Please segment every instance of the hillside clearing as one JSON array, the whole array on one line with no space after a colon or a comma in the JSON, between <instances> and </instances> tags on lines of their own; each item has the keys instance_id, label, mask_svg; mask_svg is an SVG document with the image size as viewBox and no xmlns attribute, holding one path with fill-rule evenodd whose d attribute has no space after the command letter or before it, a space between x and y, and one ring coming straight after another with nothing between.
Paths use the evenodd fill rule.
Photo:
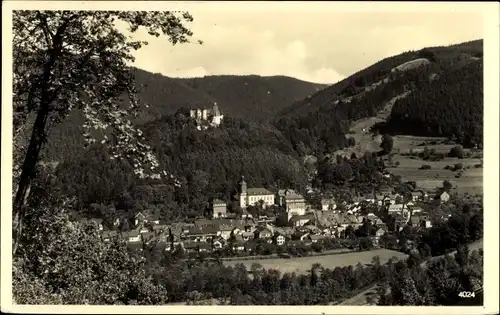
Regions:
<instances>
[{"instance_id":1,"label":"hillside clearing","mask_svg":"<svg viewBox=\"0 0 500 315\"><path fill-rule=\"evenodd\" d=\"M370 251L323 256L304 257L288 259L276 259L254 260L236 260L228 262L224 262L225 265L235 265L241 262L250 271L252 264L259 263L265 269L276 269L283 273L290 273L295 272L300 274L308 272L313 264L318 263L327 268L343 267L360 263L364 265L372 263L372 258L379 255L381 263L386 263L390 258L395 257L402 260L408 256L405 254L400 252L384 249L379 249Z\"/></svg>"},{"instance_id":2,"label":"hillside clearing","mask_svg":"<svg viewBox=\"0 0 500 315\"><path fill-rule=\"evenodd\" d=\"M429 64L430 62L428 59L424 58L419 58L402 64L392 69L391 68L391 72L400 71L407 71L413 69L414 69L423 65Z\"/></svg>"}]
</instances>

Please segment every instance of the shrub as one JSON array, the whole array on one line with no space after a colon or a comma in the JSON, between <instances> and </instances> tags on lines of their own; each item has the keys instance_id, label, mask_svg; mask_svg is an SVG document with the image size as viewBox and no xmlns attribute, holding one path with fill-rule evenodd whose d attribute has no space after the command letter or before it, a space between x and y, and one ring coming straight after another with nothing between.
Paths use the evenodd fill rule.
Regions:
<instances>
[{"instance_id":1,"label":"shrub","mask_svg":"<svg viewBox=\"0 0 500 315\"><path fill-rule=\"evenodd\" d=\"M461 159L463 159L465 155L465 153L462 147L460 146L454 146L454 147L450 149L450 151L448 155L450 157L455 157Z\"/></svg>"},{"instance_id":2,"label":"shrub","mask_svg":"<svg viewBox=\"0 0 500 315\"><path fill-rule=\"evenodd\" d=\"M458 163L454 165L454 171L455 171L463 169L463 165L462 163Z\"/></svg>"},{"instance_id":3,"label":"shrub","mask_svg":"<svg viewBox=\"0 0 500 315\"><path fill-rule=\"evenodd\" d=\"M431 166L429 165L424 165L426 164L423 165L418 169L423 170L427 170L431 169Z\"/></svg>"}]
</instances>

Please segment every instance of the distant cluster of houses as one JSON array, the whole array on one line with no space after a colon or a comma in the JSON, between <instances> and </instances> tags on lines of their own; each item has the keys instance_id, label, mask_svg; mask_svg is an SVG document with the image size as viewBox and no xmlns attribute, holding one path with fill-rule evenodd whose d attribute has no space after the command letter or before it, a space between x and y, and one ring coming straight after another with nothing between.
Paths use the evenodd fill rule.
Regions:
<instances>
[{"instance_id":1,"label":"distant cluster of houses","mask_svg":"<svg viewBox=\"0 0 500 315\"><path fill-rule=\"evenodd\" d=\"M105 231L101 219L92 219L100 231L104 241L108 241L120 234L130 245L139 247L153 242L163 244L166 250L172 250L180 246L186 251L209 251L221 249L230 246L233 250L250 252L254 251L259 239L267 243L273 243L279 246L289 243L299 242L310 244L329 238L344 238L346 229L350 226L355 229L359 228L367 218L378 228L372 241L377 244L380 237L388 232L387 224L373 212L361 216L361 210L369 204L374 209L384 207L395 220L395 225L399 230L408 224L425 228L432 226L428 216L418 204L429 200L429 195L424 192L413 192L411 201L402 202L400 196L389 191L385 193L368 195L357 197L350 205L345 202L337 204L333 198L321 199L321 209L314 209L306 203L304 197L290 189L280 190L275 193L263 188L247 188L243 177L237 197L243 210L253 204L264 207L276 204L284 211L278 215L290 223L288 227L279 227L275 225L277 217L258 216L254 217L246 211L238 217L227 211L227 203L218 199L212 201L213 218L198 219L193 223L182 223L168 224L157 217L144 213L137 213L134 218L134 226L132 230L119 232L117 228L111 231ZM447 202L451 196L444 192L438 195L439 202ZM121 224L118 218L114 223L116 228Z\"/></svg>"}]
</instances>

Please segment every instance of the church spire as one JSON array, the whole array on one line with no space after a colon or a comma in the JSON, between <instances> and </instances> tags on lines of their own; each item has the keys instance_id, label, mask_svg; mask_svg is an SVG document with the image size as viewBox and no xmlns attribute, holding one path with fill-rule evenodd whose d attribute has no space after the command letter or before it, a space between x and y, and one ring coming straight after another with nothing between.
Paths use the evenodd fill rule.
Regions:
<instances>
[{"instance_id":1,"label":"church spire","mask_svg":"<svg viewBox=\"0 0 500 315\"><path fill-rule=\"evenodd\" d=\"M239 184L240 192L242 194L246 194L247 190L247 184L244 179L244 177L242 174L241 179L241 180Z\"/></svg>"}]
</instances>

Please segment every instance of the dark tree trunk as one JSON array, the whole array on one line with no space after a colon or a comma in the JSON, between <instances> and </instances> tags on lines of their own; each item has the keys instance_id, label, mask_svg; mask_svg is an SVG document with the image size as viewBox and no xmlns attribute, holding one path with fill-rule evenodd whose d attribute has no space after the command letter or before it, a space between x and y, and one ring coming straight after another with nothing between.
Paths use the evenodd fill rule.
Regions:
<instances>
[{"instance_id":1,"label":"dark tree trunk","mask_svg":"<svg viewBox=\"0 0 500 315\"><path fill-rule=\"evenodd\" d=\"M49 60L45 63L44 68L43 76L40 83L40 102L36 119L33 126L29 144L24 161L22 165L22 170L13 206L14 218L13 237L14 241L13 248L13 255L16 253L22 232L23 220L26 212L26 208L28 200L32 182L36 174L36 165L38 161L43 144L46 140L46 127L50 110L49 106L55 95L51 95L49 91L51 80L51 72L62 49L61 44L61 38L57 37L54 41L54 48L48 50Z\"/></svg>"},{"instance_id":2,"label":"dark tree trunk","mask_svg":"<svg viewBox=\"0 0 500 315\"><path fill-rule=\"evenodd\" d=\"M48 116L48 107L43 108L41 107L36 118L27 152L23 164L19 183L14 202L13 209L15 214L13 235L14 241L13 252L15 255L22 231L22 226L32 182L35 176L36 170L36 164L39 158L40 152L45 139L45 128Z\"/></svg>"}]
</instances>

